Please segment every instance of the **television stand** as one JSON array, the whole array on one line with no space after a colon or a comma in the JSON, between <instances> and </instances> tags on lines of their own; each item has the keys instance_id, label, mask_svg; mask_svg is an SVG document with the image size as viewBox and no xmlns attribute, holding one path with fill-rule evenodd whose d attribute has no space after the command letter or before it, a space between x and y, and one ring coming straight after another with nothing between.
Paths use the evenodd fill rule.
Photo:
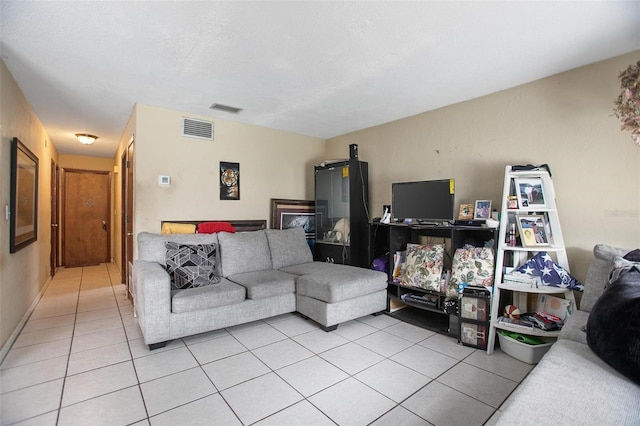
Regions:
<instances>
[{"instance_id":1,"label":"television stand","mask_svg":"<svg viewBox=\"0 0 640 426\"><path fill-rule=\"evenodd\" d=\"M487 242L493 240L495 245L498 238L497 229L478 226L457 226L448 222L433 221L415 222L411 224L373 222L369 224L370 239L369 264L379 257L386 256L389 267L387 271L388 279L387 291L389 300L386 312L391 312L391 301L400 302L423 311L429 311L449 316L454 316L457 322L457 315L450 314L445 301L447 294L421 288L404 286L398 281L394 281L392 276L395 252L406 250L407 243L444 243L448 253L444 257L444 270L451 270L451 262L457 249L469 243L475 246L482 246ZM457 334L457 326L451 329L452 334ZM436 224L431 226L430 222Z\"/></svg>"}]
</instances>

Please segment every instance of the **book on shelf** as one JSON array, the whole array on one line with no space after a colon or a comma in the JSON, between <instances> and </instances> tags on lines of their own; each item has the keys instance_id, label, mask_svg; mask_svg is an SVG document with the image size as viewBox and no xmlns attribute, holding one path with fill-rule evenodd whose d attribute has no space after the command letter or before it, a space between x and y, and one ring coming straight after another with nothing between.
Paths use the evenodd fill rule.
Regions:
<instances>
[{"instance_id":1,"label":"book on shelf","mask_svg":"<svg viewBox=\"0 0 640 426\"><path fill-rule=\"evenodd\" d=\"M563 325L563 321L558 317L554 315L544 312L534 312L530 313L522 314L522 318L533 323L535 327L545 331L551 331L558 330L562 329Z\"/></svg>"},{"instance_id":2,"label":"book on shelf","mask_svg":"<svg viewBox=\"0 0 640 426\"><path fill-rule=\"evenodd\" d=\"M524 330L533 330L534 326L534 323L530 321L521 319L504 317L500 317L498 322L515 328L520 328Z\"/></svg>"},{"instance_id":3,"label":"book on shelf","mask_svg":"<svg viewBox=\"0 0 640 426\"><path fill-rule=\"evenodd\" d=\"M413 294L408 293L401 295L402 302L409 303L417 303L421 305L425 305L435 307L438 303L438 296L434 296L426 294L420 296Z\"/></svg>"},{"instance_id":4,"label":"book on shelf","mask_svg":"<svg viewBox=\"0 0 640 426\"><path fill-rule=\"evenodd\" d=\"M538 276L531 275L518 272L513 272L509 273L505 273L503 276L503 282L507 284L512 284L527 285L533 288L537 288L543 284L541 278Z\"/></svg>"}]
</instances>

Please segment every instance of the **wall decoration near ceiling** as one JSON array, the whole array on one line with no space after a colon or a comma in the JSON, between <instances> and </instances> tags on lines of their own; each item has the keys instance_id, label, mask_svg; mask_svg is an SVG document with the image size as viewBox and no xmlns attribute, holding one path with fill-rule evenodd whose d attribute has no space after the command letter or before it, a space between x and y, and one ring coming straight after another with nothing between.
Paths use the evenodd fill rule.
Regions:
<instances>
[{"instance_id":1,"label":"wall decoration near ceiling","mask_svg":"<svg viewBox=\"0 0 640 426\"><path fill-rule=\"evenodd\" d=\"M225 162L220 162L220 200L240 200L240 186L239 163Z\"/></svg>"},{"instance_id":2,"label":"wall decoration near ceiling","mask_svg":"<svg viewBox=\"0 0 640 426\"><path fill-rule=\"evenodd\" d=\"M10 232L10 252L13 253L23 248L37 240L37 221L38 215L37 211L38 191L38 158L17 138L13 138L11 149L11 183Z\"/></svg>"},{"instance_id":3,"label":"wall decoration near ceiling","mask_svg":"<svg viewBox=\"0 0 640 426\"><path fill-rule=\"evenodd\" d=\"M635 64L631 65L625 70L620 73L619 78L621 82L621 92L615 102L614 114L622 121L621 130L630 130L632 139L640 146L640 60Z\"/></svg>"}]
</instances>

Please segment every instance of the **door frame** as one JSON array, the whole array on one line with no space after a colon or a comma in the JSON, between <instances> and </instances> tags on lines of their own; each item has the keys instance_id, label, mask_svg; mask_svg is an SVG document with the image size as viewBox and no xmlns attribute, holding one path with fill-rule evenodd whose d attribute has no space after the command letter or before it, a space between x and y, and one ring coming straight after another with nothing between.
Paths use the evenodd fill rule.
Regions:
<instances>
[{"instance_id":1,"label":"door frame","mask_svg":"<svg viewBox=\"0 0 640 426\"><path fill-rule=\"evenodd\" d=\"M50 259L50 276L54 276L59 263L59 249L60 245L59 226L59 220L58 201L59 188L58 184L59 180L59 168L55 161L52 158L51 163L50 199L51 205L51 216L50 239L51 244Z\"/></svg>"},{"instance_id":2,"label":"door frame","mask_svg":"<svg viewBox=\"0 0 640 426\"><path fill-rule=\"evenodd\" d=\"M128 271L127 258L127 234L126 219L127 211L126 207L127 191L127 148L122 153L120 160L121 198L120 202L121 216L120 214L121 224L121 282L127 284L127 275Z\"/></svg>"},{"instance_id":3,"label":"door frame","mask_svg":"<svg viewBox=\"0 0 640 426\"><path fill-rule=\"evenodd\" d=\"M133 260L133 199L134 187L133 183L134 171L134 136L132 135L126 147L123 151L120 159L121 183L121 280L125 284L131 297L131 289L129 265Z\"/></svg>"}]
</instances>

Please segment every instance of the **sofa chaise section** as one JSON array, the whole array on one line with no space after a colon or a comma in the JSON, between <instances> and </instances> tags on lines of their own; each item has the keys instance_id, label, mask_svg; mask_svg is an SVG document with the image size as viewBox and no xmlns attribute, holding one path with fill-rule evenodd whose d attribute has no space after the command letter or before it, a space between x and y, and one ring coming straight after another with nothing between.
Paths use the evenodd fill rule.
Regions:
<instances>
[{"instance_id":1,"label":"sofa chaise section","mask_svg":"<svg viewBox=\"0 0 640 426\"><path fill-rule=\"evenodd\" d=\"M384 311L387 305L387 275L381 272L353 266L314 261L302 228L295 228L282 231L272 230L265 231L270 246L273 266L284 272L296 275L296 309L300 314L317 322L326 331L335 330L340 323L371 314L378 314Z\"/></svg>"},{"instance_id":2,"label":"sofa chaise section","mask_svg":"<svg viewBox=\"0 0 640 426\"><path fill-rule=\"evenodd\" d=\"M302 274L297 280L296 295L296 301L297 311L319 323L327 331L333 330L341 323L372 313L380 313L386 309L387 303L387 275L377 271L343 265L328 264L321 262L314 262L310 264L297 265L284 269L289 272L295 271Z\"/></svg>"}]
</instances>

